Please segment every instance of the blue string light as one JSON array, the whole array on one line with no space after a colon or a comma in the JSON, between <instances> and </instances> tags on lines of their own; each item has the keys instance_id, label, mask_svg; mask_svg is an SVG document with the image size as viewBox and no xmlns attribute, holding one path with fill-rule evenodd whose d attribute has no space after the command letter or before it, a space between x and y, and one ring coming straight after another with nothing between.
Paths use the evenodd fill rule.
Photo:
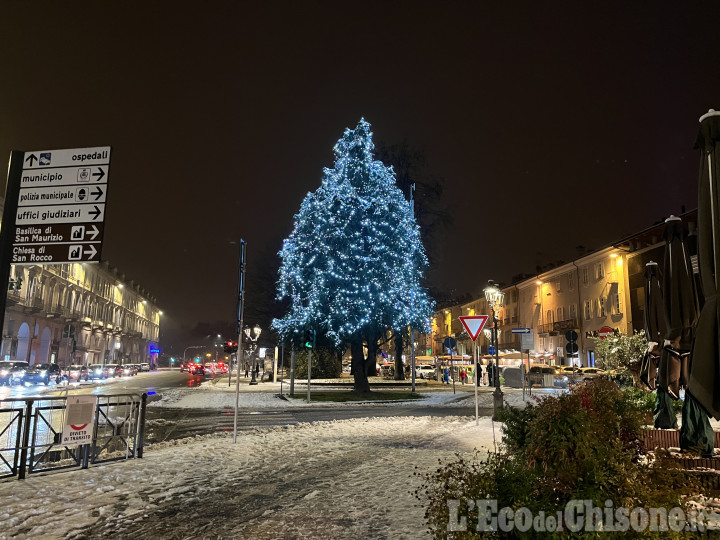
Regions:
<instances>
[{"instance_id":1,"label":"blue string light","mask_svg":"<svg viewBox=\"0 0 720 540\"><path fill-rule=\"evenodd\" d=\"M321 187L306 196L295 219L294 228L279 254L282 260L277 288L279 300L290 298L290 306L284 317L273 320L273 326L284 339L305 328L317 328L337 344L364 336L411 325L422 331L428 332L434 304L420 282L428 263L411 207L397 187L394 170L373 159L374 146L369 123L362 119L354 130L347 129L334 148L335 160L334 169L324 168Z\"/></svg>"}]
</instances>

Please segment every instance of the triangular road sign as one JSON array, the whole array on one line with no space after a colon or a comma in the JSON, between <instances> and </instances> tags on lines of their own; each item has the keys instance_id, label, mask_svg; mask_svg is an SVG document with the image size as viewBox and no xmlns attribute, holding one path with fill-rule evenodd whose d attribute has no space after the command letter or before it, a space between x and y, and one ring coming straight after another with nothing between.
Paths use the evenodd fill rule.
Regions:
<instances>
[{"instance_id":1,"label":"triangular road sign","mask_svg":"<svg viewBox=\"0 0 720 540\"><path fill-rule=\"evenodd\" d=\"M477 315L475 316L460 316L459 318L461 322L473 341L475 341L485 325L489 317L488 315Z\"/></svg>"}]
</instances>

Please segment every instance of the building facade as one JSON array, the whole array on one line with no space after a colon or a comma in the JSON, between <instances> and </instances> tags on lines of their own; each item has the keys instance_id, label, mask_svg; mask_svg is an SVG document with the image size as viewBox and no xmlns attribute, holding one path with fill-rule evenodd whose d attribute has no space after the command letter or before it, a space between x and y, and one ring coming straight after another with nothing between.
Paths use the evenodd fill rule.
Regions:
<instances>
[{"instance_id":1,"label":"building facade","mask_svg":"<svg viewBox=\"0 0 720 540\"><path fill-rule=\"evenodd\" d=\"M46 265L12 265L0 352L3 360L24 360L31 364L47 362L62 365L104 363L155 363L158 352L159 327L161 314L153 298L132 281L128 282L105 262L97 263Z\"/></svg>"},{"instance_id":2,"label":"building facade","mask_svg":"<svg viewBox=\"0 0 720 540\"><path fill-rule=\"evenodd\" d=\"M645 230L630 236L602 249L586 254L567 264L563 264L503 288L505 303L498 311L498 340L501 364L518 363L529 356L530 362L560 365L595 366L595 344L603 333L609 331L630 335L644 328L645 265L652 260L662 267L665 250L663 235L665 223L658 223ZM442 341L448 336L459 338L458 353L472 354L472 342L463 343L459 315L492 314L483 297L469 303L436 311L433 321L433 354L442 354ZM697 275L694 234L696 229L697 210L681 215L685 228L688 250ZM533 348L522 350L519 335L512 332L512 328L529 328L533 337ZM489 319L482 336L477 339L482 355L490 344L490 326L493 322ZM567 337L576 337L570 342Z\"/></svg>"}]
</instances>

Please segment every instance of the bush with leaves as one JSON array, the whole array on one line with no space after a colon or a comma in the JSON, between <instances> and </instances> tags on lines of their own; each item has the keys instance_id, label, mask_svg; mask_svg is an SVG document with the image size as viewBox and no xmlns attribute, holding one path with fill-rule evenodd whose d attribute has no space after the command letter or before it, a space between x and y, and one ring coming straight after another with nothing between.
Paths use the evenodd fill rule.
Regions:
<instances>
[{"instance_id":1,"label":"bush with leaves","mask_svg":"<svg viewBox=\"0 0 720 540\"><path fill-rule=\"evenodd\" d=\"M340 376L342 371L342 364L337 354L333 349L326 347L318 347L312 351L312 378L318 379L327 378L336 378ZM307 369L309 349L302 349L296 352L296 367L295 376L300 379L307 378Z\"/></svg>"},{"instance_id":2,"label":"bush with leaves","mask_svg":"<svg viewBox=\"0 0 720 540\"><path fill-rule=\"evenodd\" d=\"M595 339L595 347L594 351L597 358L597 366L603 369L633 374L632 375L634 379L638 379L640 363L647 349L648 344L644 330L636 331L630 336L619 333L614 333L605 338L599 338Z\"/></svg>"},{"instance_id":3,"label":"bush with leaves","mask_svg":"<svg viewBox=\"0 0 720 540\"><path fill-rule=\"evenodd\" d=\"M626 400L630 402L643 413L645 424L649 425L653 423L653 416L656 403L656 396L655 392L642 387L634 386L623 386L621 390ZM676 415L681 413L683 404L683 400L672 400L673 410Z\"/></svg>"},{"instance_id":4,"label":"bush with leaves","mask_svg":"<svg viewBox=\"0 0 720 540\"><path fill-rule=\"evenodd\" d=\"M505 424L502 450L482 458L478 452L470 462L460 457L457 461L440 465L435 472L425 475L423 485L414 493L426 506L428 525L434 538L476 538L488 534L475 531L479 515L465 504L469 500L496 499L498 508L529 508L534 514L557 515L570 500L592 500L596 507L603 508L607 500L613 501L613 507L675 508L687 504L682 495L697 493L697 487L670 457L661 452L651 455L646 454L640 441L641 427L645 422L644 411L612 382L602 378L576 385L569 393L547 398L524 409L506 409L502 419ZM448 500L462 500L459 513L467 517L467 531L447 532L450 515ZM532 538L539 534L532 530L525 533L515 530L507 533L492 533L506 538ZM597 533L580 531L572 537L595 537ZM545 532L543 536L569 536L567 530L555 533ZM630 529L626 537L638 537L646 533ZM664 537L673 537L669 530Z\"/></svg>"}]
</instances>

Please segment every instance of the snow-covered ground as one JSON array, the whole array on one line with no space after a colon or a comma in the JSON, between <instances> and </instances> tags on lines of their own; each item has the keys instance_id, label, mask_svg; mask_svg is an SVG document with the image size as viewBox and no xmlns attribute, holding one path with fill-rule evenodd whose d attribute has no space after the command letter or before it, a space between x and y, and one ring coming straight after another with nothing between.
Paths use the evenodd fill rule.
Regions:
<instances>
[{"instance_id":1,"label":"snow-covered ground","mask_svg":"<svg viewBox=\"0 0 720 540\"><path fill-rule=\"evenodd\" d=\"M437 468L438 460L451 460L456 452L468 456L476 449L490 448L501 442L501 425L484 416L477 425L473 416L372 418L372 407L378 403L367 402L368 418L294 425L242 432L234 444L230 432L164 442L146 447L144 458L28 477L22 481L11 479L0 482L0 538L38 539L107 537L120 538L414 538L425 536L424 511L411 494L421 483L419 476ZM209 381L197 388L171 390L157 397L149 406L181 408L235 408L235 387L217 381ZM242 385L238 403L242 410L357 406L357 402L310 404L281 396L279 384L266 383L250 387ZM424 399L393 403L406 406L443 407L474 407L475 397L471 387L419 389ZM519 391L506 390L505 401L516 406L533 399ZM479 408L492 408L492 388L482 387L479 392Z\"/></svg>"},{"instance_id":2,"label":"snow-covered ground","mask_svg":"<svg viewBox=\"0 0 720 540\"><path fill-rule=\"evenodd\" d=\"M475 448L490 447L500 440L500 425L482 417L477 427L472 417L394 417L335 421L256 430L240 436L234 445L230 433L172 441L148 447L144 458L40 476L33 475L23 481L11 480L0 483L0 538L39 539L112 537L117 538L419 538L424 536L424 510L411 494L422 482L416 473L426 473L437 467L439 460L451 460L456 452L469 456Z\"/></svg>"},{"instance_id":3,"label":"snow-covered ground","mask_svg":"<svg viewBox=\"0 0 720 540\"><path fill-rule=\"evenodd\" d=\"M198 388L179 388L166 391L148 404L153 407L234 409L236 401L236 384L228 385L226 380L213 379L202 383ZM305 399L307 387L303 385L296 385L295 394L303 399L282 397L288 395L288 383L283 384L282 392L280 383L262 383L256 386L251 386L243 383L237 396L239 409L286 409L290 407L330 407L357 406L360 402L321 402L308 404ZM430 406L473 407L476 402L472 385L457 385L455 394L449 386L430 388L418 387L417 392L423 396L421 400L415 400L393 403L405 405L411 404ZM521 389L504 389L504 401L513 406L520 406L525 402L533 402L533 398L526 394L524 398ZM479 387L478 398L479 408L493 408L493 388ZM534 390L534 396L546 395L554 390ZM313 386L310 391L329 391L327 387ZM373 401L366 401L363 405L371 406L381 404ZM341 392L350 390L346 388L333 390ZM382 406L387 406L389 402L382 402ZM398 391L408 392L407 388ZM392 387L381 390L390 391Z\"/></svg>"}]
</instances>

